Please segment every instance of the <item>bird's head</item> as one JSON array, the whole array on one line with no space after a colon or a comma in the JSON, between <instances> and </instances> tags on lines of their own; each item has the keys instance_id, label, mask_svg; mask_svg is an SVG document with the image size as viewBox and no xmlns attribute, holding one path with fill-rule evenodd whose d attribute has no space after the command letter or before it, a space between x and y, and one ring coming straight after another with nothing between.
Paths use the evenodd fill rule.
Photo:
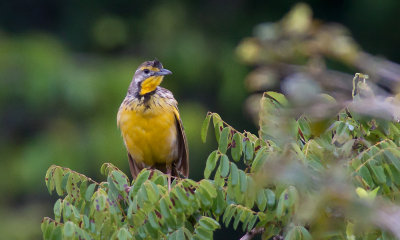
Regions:
<instances>
[{"instance_id":1,"label":"bird's head","mask_svg":"<svg viewBox=\"0 0 400 240\"><path fill-rule=\"evenodd\" d=\"M152 61L147 61L141 64L138 68L135 73L129 90L134 92L142 96L146 94L154 91L161 83L165 75L172 74L172 72L168 70L163 68L162 64L156 59Z\"/></svg>"}]
</instances>

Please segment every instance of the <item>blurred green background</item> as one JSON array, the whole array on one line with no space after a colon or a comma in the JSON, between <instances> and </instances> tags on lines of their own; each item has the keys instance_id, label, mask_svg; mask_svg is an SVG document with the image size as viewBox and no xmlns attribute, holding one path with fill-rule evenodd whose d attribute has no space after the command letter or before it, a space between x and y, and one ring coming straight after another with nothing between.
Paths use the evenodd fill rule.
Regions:
<instances>
[{"instance_id":1,"label":"blurred green background","mask_svg":"<svg viewBox=\"0 0 400 240\"><path fill-rule=\"evenodd\" d=\"M1 162L0 173L0 231L5 239L40 239L40 222L43 216L52 216L52 208L55 198L49 195L44 183L45 172L52 163L71 168L95 179L102 180L99 170L103 162L110 162L129 174L125 150L116 123L116 114L135 70L141 62L157 58L175 74L166 78L162 85L172 91L178 101L189 144L191 164L191 177L195 179L201 178L206 157L215 146L212 138L204 145L200 139L200 127L207 111L217 112L237 130L257 131L243 110L247 93L244 86L244 79L250 68L239 62L234 51L240 40L252 34L253 27L259 23L279 20L297 1L246 1L242 0L224 1L185 1L181 0L163 1L25 1L0 1L0 149ZM373 54L382 55L393 61L400 62L400 31L395 30L400 10L400 0L375 1L371 0L350 1L346 0L318 1L306 1L313 9L315 18L330 22L337 22L347 26L363 49Z\"/></svg>"}]
</instances>

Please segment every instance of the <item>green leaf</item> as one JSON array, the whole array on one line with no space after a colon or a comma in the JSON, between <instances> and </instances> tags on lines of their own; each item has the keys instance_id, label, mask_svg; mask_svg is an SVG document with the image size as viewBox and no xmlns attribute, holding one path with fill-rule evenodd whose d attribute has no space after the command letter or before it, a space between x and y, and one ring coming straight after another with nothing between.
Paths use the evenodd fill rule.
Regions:
<instances>
[{"instance_id":1,"label":"green leaf","mask_svg":"<svg viewBox=\"0 0 400 240\"><path fill-rule=\"evenodd\" d=\"M231 150L231 155L233 160L237 162L240 160L242 154L243 148L242 137L240 133L235 133L233 137L232 145Z\"/></svg>"},{"instance_id":2,"label":"green leaf","mask_svg":"<svg viewBox=\"0 0 400 240\"><path fill-rule=\"evenodd\" d=\"M51 233L50 239L53 240L63 239L62 236L62 229L61 227L63 226L59 225L57 227L56 225L54 229Z\"/></svg>"},{"instance_id":3,"label":"green leaf","mask_svg":"<svg viewBox=\"0 0 400 240\"><path fill-rule=\"evenodd\" d=\"M213 232L206 229L200 226L195 229L196 236L200 238L200 239L204 239L207 240L212 238L212 236Z\"/></svg>"},{"instance_id":4,"label":"green leaf","mask_svg":"<svg viewBox=\"0 0 400 240\"><path fill-rule=\"evenodd\" d=\"M201 138L204 144L206 141L208 131L209 123L210 123L211 115L210 113L207 113L206 117L203 122L201 130Z\"/></svg>"},{"instance_id":5,"label":"green leaf","mask_svg":"<svg viewBox=\"0 0 400 240\"><path fill-rule=\"evenodd\" d=\"M384 184L386 181L386 175L385 175L383 167L379 165L375 165L371 164L371 160L369 165L373 173L378 184Z\"/></svg>"},{"instance_id":6,"label":"green leaf","mask_svg":"<svg viewBox=\"0 0 400 240\"><path fill-rule=\"evenodd\" d=\"M129 195L131 198L131 196L135 196L141 187L143 183L147 180L150 174L150 171L146 170L148 169L143 169L138 175L134 181L134 183L131 188Z\"/></svg>"},{"instance_id":7,"label":"green leaf","mask_svg":"<svg viewBox=\"0 0 400 240\"><path fill-rule=\"evenodd\" d=\"M80 193L80 200L84 200L85 198L86 193L88 185L88 181L86 180L85 180L80 184L79 188L80 190L79 195Z\"/></svg>"},{"instance_id":8,"label":"green leaf","mask_svg":"<svg viewBox=\"0 0 400 240\"><path fill-rule=\"evenodd\" d=\"M245 172L241 170L239 170L240 186L240 190L242 193L246 192L247 188L247 178Z\"/></svg>"},{"instance_id":9,"label":"green leaf","mask_svg":"<svg viewBox=\"0 0 400 240\"><path fill-rule=\"evenodd\" d=\"M154 212L154 211L150 212L148 214L148 219L150 224L153 229L159 229L159 224L157 222L157 217Z\"/></svg>"},{"instance_id":10,"label":"green leaf","mask_svg":"<svg viewBox=\"0 0 400 240\"><path fill-rule=\"evenodd\" d=\"M53 209L54 211L55 219L56 221L60 221L61 216L62 212L62 208L63 204L62 203L62 199L58 199L55 204Z\"/></svg>"},{"instance_id":11,"label":"green leaf","mask_svg":"<svg viewBox=\"0 0 400 240\"><path fill-rule=\"evenodd\" d=\"M129 231L124 227L122 228L118 231L118 232L117 236L118 240L125 240L132 239L133 237Z\"/></svg>"},{"instance_id":12,"label":"green leaf","mask_svg":"<svg viewBox=\"0 0 400 240\"><path fill-rule=\"evenodd\" d=\"M301 240L301 238L299 233L296 228L297 227L293 227L293 229L292 227L286 235L284 239L285 240Z\"/></svg>"},{"instance_id":13,"label":"green leaf","mask_svg":"<svg viewBox=\"0 0 400 240\"><path fill-rule=\"evenodd\" d=\"M387 149L385 149L384 152L385 156L387 157L397 170L398 171L400 171L400 158L399 154L397 150ZM397 156L394 155L396 154Z\"/></svg>"},{"instance_id":14,"label":"green leaf","mask_svg":"<svg viewBox=\"0 0 400 240\"><path fill-rule=\"evenodd\" d=\"M297 189L293 186L289 186L288 189L288 197L286 202L285 200L285 204L287 208L293 207L294 209L292 210L296 210L298 203L299 199L299 195Z\"/></svg>"},{"instance_id":15,"label":"green leaf","mask_svg":"<svg viewBox=\"0 0 400 240\"><path fill-rule=\"evenodd\" d=\"M62 189L67 189L67 185L70 174L70 172L66 172L68 173L65 173L62 179Z\"/></svg>"},{"instance_id":16,"label":"green leaf","mask_svg":"<svg viewBox=\"0 0 400 240\"><path fill-rule=\"evenodd\" d=\"M252 215L251 220L250 220L248 225L247 227L247 231L251 231L253 228L258 218L258 216L256 215Z\"/></svg>"},{"instance_id":17,"label":"green leaf","mask_svg":"<svg viewBox=\"0 0 400 240\"><path fill-rule=\"evenodd\" d=\"M233 225L234 230L236 230L238 226L239 222L240 221L243 214L244 214L244 210L239 208L237 211L237 215L236 213L235 218Z\"/></svg>"},{"instance_id":18,"label":"green leaf","mask_svg":"<svg viewBox=\"0 0 400 240\"><path fill-rule=\"evenodd\" d=\"M286 99L285 95L284 95L281 93L270 91L266 92L265 95L269 97L270 98L271 98L278 103L283 106L288 106L289 104L288 100Z\"/></svg>"},{"instance_id":19,"label":"green leaf","mask_svg":"<svg viewBox=\"0 0 400 240\"><path fill-rule=\"evenodd\" d=\"M111 172L111 174L113 178L116 182L115 182L117 187L119 191L125 191L125 190L128 186L128 180L126 176L122 173L119 171L114 170L114 171Z\"/></svg>"},{"instance_id":20,"label":"green leaf","mask_svg":"<svg viewBox=\"0 0 400 240\"><path fill-rule=\"evenodd\" d=\"M50 239L52 233L55 227L55 223L54 222L50 222L49 219L45 219L43 220L47 222L45 230L43 233L44 239Z\"/></svg>"},{"instance_id":21,"label":"green leaf","mask_svg":"<svg viewBox=\"0 0 400 240\"><path fill-rule=\"evenodd\" d=\"M389 165L389 168L392 174L392 179L393 177L392 181L397 185L400 186L400 172L398 171L397 170L393 165Z\"/></svg>"},{"instance_id":22,"label":"green leaf","mask_svg":"<svg viewBox=\"0 0 400 240\"><path fill-rule=\"evenodd\" d=\"M251 140L246 140L244 143L244 150L243 148L244 152L245 160L246 162L250 162L253 159L254 151L253 143L251 142L249 141Z\"/></svg>"},{"instance_id":23,"label":"green leaf","mask_svg":"<svg viewBox=\"0 0 400 240\"><path fill-rule=\"evenodd\" d=\"M54 181L52 181L53 176L52 175L53 170L55 166L56 165L51 165L53 166L50 166L46 173L45 178L45 182L49 192L51 194L55 186L54 183Z\"/></svg>"},{"instance_id":24,"label":"green leaf","mask_svg":"<svg viewBox=\"0 0 400 240\"><path fill-rule=\"evenodd\" d=\"M183 189L179 187L175 187L174 189L179 201L186 207L190 206L190 202L188 201L187 196L185 190L183 190Z\"/></svg>"},{"instance_id":25,"label":"green leaf","mask_svg":"<svg viewBox=\"0 0 400 240\"><path fill-rule=\"evenodd\" d=\"M305 138L306 141L310 138L311 134L311 129L309 123L305 118L304 116L303 116L299 118L297 122L298 122L299 128Z\"/></svg>"},{"instance_id":26,"label":"green leaf","mask_svg":"<svg viewBox=\"0 0 400 240\"><path fill-rule=\"evenodd\" d=\"M227 148L229 140L230 127L225 127L222 131L220 135L219 144L219 149L221 153L225 154L227 152Z\"/></svg>"},{"instance_id":27,"label":"green leaf","mask_svg":"<svg viewBox=\"0 0 400 240\"><path fill-rule=\"evenodd\" d=\"M276 210L276 215L278 219L281 219L285 212L285 197L286 197L288 193L286 189L285 191L282 192L280 196Z\"/></svg>"},{"instance_id":28,"label":"green leaf","mask_svg":"<svg viewBox=\"0 0 400 240\"><path fill-rule=\"evenodd\" d=\"M214 202L213 209L213 213L218 216L222 214L225 208L225 204L226 206L224 191L220 188L217 192L217 197L215 201Z\"/></svg>"},{"instance_id":29,"label":"green leaf","mask_svg":"<svg viewBox=\"0 0 400 240\"><path fill-rule=\"evenodd\" d=\"M67 221L64 225L64 236L68 238L73 237L75 230L75 224L73 222L69 221Z\"/></svg>"},{"instance_id":30,"label":"green leaf","mask_svg":"<svg viewBox=\"0 0 400 240\"><path fill-rule=\"evenodd\" d=\"M45 235L46 229L48 228L49 224L49 223L48 219L44 218L42 221L41 226L41 230L43 234L43 239L47 239Z\"/></svg>"},{"instance_id":31,"label":"green leaf","mask_svg":"<svg viewBox=\"0 0 400 240\"><path fill-rule=\"evenodd\" d=\"M212 231L220 227L219 223L215 220L209 217L203 216L202 216L199 221L199 225L203 227L208 230Z\"/></svg>"},{"instance_id":32,"label":"green leaf","mask_svg":"<svg viewBox=\"0 0 400 240\"><path fill-rule=\"evenodd\" d=\"M245 211L242 217L242 230L244 233L247 229L247 226L250 221L251 220L253 215L252 212L248 211Z\"/></svg>"},{"instance_id":33,"label":"green leaf","mask_svg":"<svg viewBox=\"0 0 400 240\"><path fill-rule=\"evenodd\" d=\"M62 196L64 193L62 186L62 184L63 172L61 168L57 167L57 169L56 167L53 174L53 178L55 183L56 191L59 196Z\"/></svg>"},{"instance_id":34,"label":"green leaf","mask_svg":"<svg viewBox=\"0 0 400 240\"><path fill-rule=\"evenodd\" d=\"M223 223L224 222L226 227L228 227L231 220L236 211L237 210L233 207L234 205L230 204L232 205L229 205L226 209L224 213L223 219Z\"/></svg>"},{"instance_id":35,"label":"green leaf","mask_svg":"<svg viewBox=\"0 0 400 240\"><path fill-rule=\"evenodd\" d=\"M267 149L265 146L258 150L258 151L251 166L251 171L252 173L256 172L262 168L266 159L268 155Z\"/></svg>"},{"instance_id":36,"label":"green leaf","mask_svg":"<svg viewBox=\"0 0 400 240\"><path fill-rule=\"evenodd\" d=\"M204 179L200 181L200 183L199 187L203 189L208 192L211 197L213 198L217 197L217 192L215 187L213 183L209 180Z\"/></svg>"},{"instance_id":37,"label":"green leaf","mask_svg":"<svg viewBox=\"0 0 400 240\"><path fill-rule=\"evenodd\" d=\"M257 192L257 205L260 211L263 212L265 210L267 203L267 196L265 194L264 190L262 189Z\"/></svg>"},{"instance_id":38,"label":"green leaf","mask_svg":"<svg viewBox=\"0 0 400 240\"><path fill-rule=\"evenodd\" d=\"M267 190L266 188L265 193L267 197L267 205L269 208L273 208L275 205L275 194L272 190L268 189Z\"/></svg>"},{"instance_id":39,"label":"green leaf","mask_svg":"<svg viewBox=\"0 0 400 240\"><path fill-rule=\"evenodd\" d=\"M63 202L63 216L64 220L67 219L69 220L72 212L71 205L70 203L65 200Z\"/></svg>"},{"instance_id":40,"label":"green leaf","mask_svg":"<svg viewBox=\"0 0 400 240\"><path fill-rule=\"evenodd\" d=\"M231 166L230 167L230 172L231 182L232 186L236 186L239 182L239 171L236 165L236 164L232 163L234 162L230 163Z\"/></svg>"},{"instance_id":41,"label":"green leaf","mask_svg":"<svg viewBox=\"0 0 400 240\"><path fill-rule=\"evenodd\" d=\"M220 174L222 178L223 176L223 178L228 176L230 165L229 158L228 160L227 154L226 156L225 154L221 156L221 160L219 168L220 170Z\"/></svg>"},{"instance_id":42,"label":"green leaf","mask_svg":"<svg viewBox=\"0 0 400 240\"><path fill-rule=\"evenodd\" d=\"M223 123L221 118L218 114L214 113L212 116L213 120L213 122L215 133L216 138L217 142L219 142L220 136L220 132L222 131L223 127Z\"/></svg>"},{"instance_id":43,"label":"green leaf","mask_svg":"<svg viewBox=\"0 0 400 240\"><path fill-rule=\"evenodd\" d=\"M185 240L184 230L183 232L182 228L181 228L177 230L177 234L176 239L179 240Z\"/></svg>"},{"instance_id":44,"label":"green leaf","mask_svg":"<svg viewBox=\"0 0 400 240\"><path fill-rule=\"evenodd\" d=\"M171 216L169 205L166 200L165 198L161 198L160 203L160 209L162 217L164 217L167 221L168 225L172 226L171 227L175 226L175 219L172 214Z\"/></svg>"},{"instance_id":45,"label":"green leaf","mask_svg":"<svg viewBox=\"0 0 400 240\"><path fill-rule=\"evenodd\" d=\"M203 207L206 208L210 207L212 204L212 198L211 196L206 189L202 188L199 187L196 191L195 193L197 198L200 199L201 202Z\"/></svg>"},{"instance_id":46,"label":"green leaf","mask_svg":"<svg viewBox=\"0 0 400 240\"><path fill-rule=\"evenodd\" d=\"M96 185L97 184L93 183L89 185L85 193L85 199L86 201L90 201L94 192Z\"/></svg>"},{"instance_id":47,"label":"green leaf","mask_svg":"<svg viewBox=\"0 0 400 240\"><path fill-rule=\"evenodd\" d=\"M204 172L204 176L205 178L209 178L211 174L211 173L215 168L217 162L219 158L219 155L216 153L219 151L215 150L209 155L206 162L206 166Z\"/></svg>"},{"instance_id":48,"label":"green leaf","mask_svg":"<svg viewBox=\"0 0 400 240\"><path fill-rule=\"evenodd\" d=\"M359 172L359 174L370 187L376 186L375 185L373 181L372 177L368 168L364 165L362 166L361 166L358 172Z\"/></svg>"}]
</instances>

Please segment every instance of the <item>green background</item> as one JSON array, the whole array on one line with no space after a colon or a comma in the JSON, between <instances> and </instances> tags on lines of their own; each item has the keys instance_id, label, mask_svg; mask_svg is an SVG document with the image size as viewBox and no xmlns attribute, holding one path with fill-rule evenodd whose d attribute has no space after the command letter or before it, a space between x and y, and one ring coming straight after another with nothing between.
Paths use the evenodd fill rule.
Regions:
<instances>
[{"instance_id":1,"label":"green background","mask_svg":"<svg viewBox=\"0 0 400 240\"><path fill-rule=\"evenodd\" d=\"M244 86L244 78L251 68L240 63L234 51L241 39L252 35L252 28L259 23L279 20L297 1L71 1L41 1L0 1L0 184L0 231L5 239L40 239L40 222L43 216L52 216L52 207L56 197L49 196L44 183L45 172L52 163L70 168L98 180L102 180L99 170L103 162L111 162L128 174L128 164L123 143L116 125L116 114L135 70L141 62L157 58L175 74L166 78L162 85L173 92L178 102L189 143L191 168L190 174L193 179L201 179L206 157L215 146L211 137L205 145L200 141L200 127L207 111L217 112L236 129L257 132L244 110L244 99L249 95ZM306 1L313 9L314 17L326 22L338 22L349 28L354 37L367 52L384 56L393 61L400 62L400 33L397 29L400 2L396 0L375 1L371 0L339 1Z\"/></svg>"}]
</instances>

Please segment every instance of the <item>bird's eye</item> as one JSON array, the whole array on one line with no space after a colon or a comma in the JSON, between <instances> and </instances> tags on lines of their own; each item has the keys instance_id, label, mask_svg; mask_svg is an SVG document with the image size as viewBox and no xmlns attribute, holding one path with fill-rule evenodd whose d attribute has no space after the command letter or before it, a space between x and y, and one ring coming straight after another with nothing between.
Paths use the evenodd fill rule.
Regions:
<instances>
[{"instance_id":1,"label":"bird's eye","mask_svg":"<svg viewBox=\"0 0 400 240\"><path fill-rule=\"evenodd\" d=\"M145 68L143 72L146 74L149 74L150 72L150 70L146 69Z\"/></svg>"}]
</instances>

